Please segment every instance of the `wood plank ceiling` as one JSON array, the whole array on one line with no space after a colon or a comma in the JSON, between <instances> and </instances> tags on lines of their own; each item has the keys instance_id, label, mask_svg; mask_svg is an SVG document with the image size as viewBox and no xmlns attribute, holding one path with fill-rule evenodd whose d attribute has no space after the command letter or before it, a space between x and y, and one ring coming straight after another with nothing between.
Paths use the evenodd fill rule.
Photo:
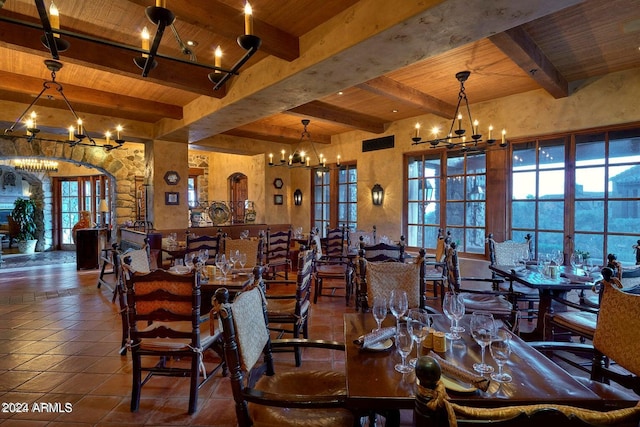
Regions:
<instances>
[{"instance_id":1,"label":"wood plank ceiling","mask_svg":"<svg viewBox=\"0 0 640 427\"><path fill-rule=\"evenodd\" d=\"M331 136L355 129L380 135L390 122L429 113L451 118L457 98L458 83L454 76L457 71L469 70L473 73L466 85L471 102L480 102L542 88L557 98L568 96L571 83L617 71L640 68L640 8L637 0L571 0L553 1L503 0L484 7L459 0L417 2L370 0L252 0L255 33L264 40L261 49L221 91L213 92L213 85L206 77L213 62L213 49L219 44L224 52L223 65L234 64L244 53L234 40L244 30L243 0L217 0L167 1L167 7L176 14L175 28L181 41L196 40L192 58L182 52L170 27L165 31L159 51L158 66L144 79L132 59L141 54L139 33L146 25L154 37L155 27L145 16L145 7L153 4L152 0L54 0L60 12L62 36L72 47L59 55L64 67L55 76L75 109L105 128L121 122L135 141L155 137L191 143L206 149L217 150L217 135L259 139L270 142L296 143L301 133L300 118L311 118L310 131L317 142L330 143ZM0 2L0 122L7 129L42 88L42 82L51 75L41 62L51 55L39 40L43 33L34 0L4 0ZM40 100L37 107L46 111L40 122L47 130L64 134L69 112L58 96Z\"/></svg>"}]
</instances>

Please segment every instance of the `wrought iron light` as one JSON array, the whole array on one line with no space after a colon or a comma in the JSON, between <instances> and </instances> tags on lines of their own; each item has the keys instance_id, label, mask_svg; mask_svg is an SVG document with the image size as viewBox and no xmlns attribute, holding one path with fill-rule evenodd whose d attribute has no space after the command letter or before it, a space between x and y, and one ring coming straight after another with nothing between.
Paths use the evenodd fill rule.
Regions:
<instances>
[{"instance_id":1,"label":"wrought iron light","mask_svg":"<svg viewBox=\"0 0 640 427\"><path fill-rule=\"evenodd\" d=\"M494 138L493 131L493 126L488 126L488 138L484 139L479 129L479 122L472 119L469 103L465 90L464 84L470 76L471 71L461 71L456 74L456 78L460 83L460 88L455 113L448 133L443 137L438 137L439 129L435 127L432 132L435 138L423 141L419 134L420 130L420 124L416 124L415 136L412 137L413 145L424 143L429 143L433 148L442 147L449 149L457 149L463 151L474 150L482 150L481 143L483 143L487 146L492 146L498 141ZM468 139L467 129L463 126L463 110L466 110L466 114L468 118L468 126L470 126L471 134ZM501 141L498 145L502 148L507 147L506 132L504 128L501 133Z\"/></svg>"},{"instance_id":2,"label":"wrought iron light","mask_svg":"<svg viewBox=\"0 0 640 427\"><path fill-rule=\"evenodd\" d=\"M281 154L279 162L274 162L274 157L273 153L269 153L269 166L276 167L281 166L291 168L305 168L312 169L319 173L329 172L331 168L327 163L327 159L323 154L318 152L307 128L310 122L310 119L301 119L303 129L300 140L292 152L291 151L287 157L285 149L281 150ZM340 169L340 155L338 155L336 161L336 167Z\"/></svg>"},{"instance_id":3,"label":"wrought iron light","mask_svg":"<svg viewBox=\"0 0 640 427\"><path fill-rule=\"evenodd\" d=\"M302 204L303 194L301 190L299 189L295 189L293 197L294 203L296 206L300 206Z\"/></svg>"},{"instance_id":4,"label":"wrought iron light","mask_svg":"<svg viewBox=\"0 0 640 427\"><path fill-rule=\"evenodd\" d=\"M384 197L384 191L381 185L376 183L371 189L372 199L373 204L377 206L382 205Z\"/></svg>"}]
</instances>

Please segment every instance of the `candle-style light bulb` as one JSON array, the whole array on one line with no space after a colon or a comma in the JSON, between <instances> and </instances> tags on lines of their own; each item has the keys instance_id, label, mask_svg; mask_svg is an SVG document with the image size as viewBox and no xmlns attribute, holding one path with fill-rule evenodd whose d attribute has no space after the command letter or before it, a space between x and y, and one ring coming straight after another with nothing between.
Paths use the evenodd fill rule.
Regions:
<instances>
[{"instance_id":1,"label":"candle-style light bulb","mask_svg":"<svg viewBox=\"0 0 640 427\"><path fill-rule=\"evenodd\" d=\"M159 7L166 8L166 0L156 0L156 7Z\"/></svg>"},{"instance_id":2,"label":"candle-style light bulb","mask_svg":"<svg viewBox=\"0 0 640 427\"><path fill-rule=\"evenodd\" d=\"M336 163L338 167L340 166L340 162L341 156L339 155L337 155L337 163Z\"/></svg>"},{"instance_id":3,"label":"candle-style light bulb","mask_svg":"<svg viewBox=\"0 0 640 427\"><path fill-rule=\"evenodd\" d=\"M69 126L68 131L68 139L69 141L73 141L75 140L75 136L74 133L75 129L73 126Z\"/></svg>"},{"instance_id":4,"label":"candle-style light bulb","mask_svg":"<svg viewBox=\"0 0 640 427\"><path fill-rule=\"evenodd\" d=\"M220 68L221 66L222 51L220 46L218 45L215 50L214 53L214 64L216 68ZM213 72L217 73L221 73L221 71L217 69Z\"/></svg>"},{"instance_id":5,"label":"candle-style light bulb","mask_svg":"<svg viewBox=\"0 0 640 427\"><path fill-rule=\"evenodd\" d=\"M506 135L506 129L503 129L502 132L502 145L506 144L505 143Z\"/></svg>"},{"instance_id":6,"label":"candle-style light bulb","mask_svg":"<svg viewBox=\"0 0 640 427\"><path fill-rule=\"evenodd\" d=\"M37 124L36 121L37 115L35 111L32 111L30 115L31 120L32 122L32 126L29 127L33 128L37 128Z\"/></svg>"},{"instance_id":7,"label":"candle-style light bulb","mask_svg":"<svg viewBox=\"0 0 640 427\"><path fill-rule=\"evenodd\" d=\"M141 32L141 46L142 50L149 51L150 39L150 35L147 27L145 26ZM144 53L143 52L142 57L148 57L148 54Z\"/></svg>"},{"instance_id":8,"label":"candle-style light bulb","mask_svg":"<svg viewBox=\"0 0 640 427\"><path fill-rule=\"evenodd\" d=\"M83 135L83 123L82 119L78 119L77 122L77 129L78 135Z\"/></svg>"},{"instance_id":9,"label":"candle-style light bulb","mask_svg":"<svg viewBox=\"0 0 640 427\"><path fill-rule=\"evenodd\" d=\"M123 129L124 128L120 125L117 125L116 130L116 140L121 140L121 133Z\"/></svg>"},{"instance_id":10,"label":"candle-style light bulb","mask_svg":"<svg viewBox=\"0 0 640 427\"><path fill-rule=\"evenodd\" d=\"M432 133L435 139L436 138L438 137L439 129L437 126L434 126L432 129Z\"/></svg>"},{"instance_id":11,"label":"candle-style light bulb","mask_svg":"<svg viewBox=\"0 0 640 427\"><path fill-rule=\"evenodd\" d=\"M273 165L273 153L270 153L269 156L269 165Z\"/></svg>"},{"instance_id":12,"label":"candle-style light bulb","mask_svg":"<svg viewBox=\"0 0 640 427\"><path fill-rule=\"evenodd\" d=\"M461 124L462 122L462 115L460 112L457 117L458 121L458 130L461 130L462 128Z\"/></svg>"},{"instance_id":13,"label":"candle-style light bulb","mask_svg":"<svg viewBox=\"0 0 640 427\"><path fill-rule=\"evenodd\" d=\"M306 159L306 166L309 167L310 165L310 156L307 156Z\"/></svg>"},{"instance_id":14,"label":"candle-style light bulb","mask_svg":"<svg viewBox=\"0 0 640 427\"><path fill-rule=\"evenodd\" d=\"M249 35L253 34L253 23L252 10L251 6L249 2L248 1L245 5L244 11L245 15L245 35Z\"/></svg>"},{"instance_id":15,"label":"candle-style light bulb","mask_svg":"<svg viewBox=\"0 0 640 427\"><path fill-rule=\"evenodd\" d=\"M26 120L26 135L31 137L32 133L30 129L33 129L33 120L30 118Z\"/></svg>"},{"instance_id":16,"label":"candle-style light bulb","mask_svg":"<svg viewBox=\"0 0 640 427\"><path fill-rule=\"evenodd\" d=\"M284 163L285 159L285 151L283 148L281 151L281 161L283 161Z\"/></svg>"},{"instance_id":17,"label":"candle-style light bulb","mask_svg":"<svg viewBox=\"0 0 640 427\"><path fill-rule=\"evenodd\" d=\"M105 134L106 145L109 145L111 136L111 132L109 131L108 130Z\"/></svg>"},{"instance_id":18,"label":"candle-style light bulb","mask_svg":"<svg viewBox=\"0 0 640 427\"><path fill-rule=\"evenodd\" d=\"M475 120L473 123L474 128L473 133L475 135L479 134L478 133L478 128L479 124L478 120Z\"/></svg>"},{"instance_id":19,"label":"candle-style light bulb","mask_svg":"<svg viewBox=\"0 0 640 427\"><path fill-rule=\"evenodd\" d=\"M415 128L415 137L417 138L419 137L420 127L421 127L419 123L416 123Z\"/></svg>"},{"instance_id":20,"label":"candle-style light bulb","mask_svg":"<svg viewBox=\"0 0 640 427\"><path fill-rule=\"evenodd\" d=\"M492 135L493 127L491 124L488 129L488 139L490 140L492 139Z\"/></svg>"},{"instance_id":21,"label":"candle-style light bulb","mask_svg":"<svg viewBox=\"0 0 640 427\"><path fill-rule=\"evenodd\" d=\"M49 19L51 27L54 30L58 30L60 29L59 18L59 11L53 1L52 1L49 8ZM61 36L57 33L54 33L54 37L58 38Z\"/></svg>"}]
</instances>

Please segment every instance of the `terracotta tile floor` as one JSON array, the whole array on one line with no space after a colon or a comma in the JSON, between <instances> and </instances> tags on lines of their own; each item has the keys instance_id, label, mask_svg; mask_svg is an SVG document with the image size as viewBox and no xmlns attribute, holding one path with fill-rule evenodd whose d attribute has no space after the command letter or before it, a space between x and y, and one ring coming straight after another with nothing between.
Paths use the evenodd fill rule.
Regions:
<instances>
[{"instance_id":1,"label":"terracotta tile floor","mask_svg":"<svg viewBox=\"0 0 640 427\"><path fill-rule=\"evenodd\" d=\"M154 377L143 387L140 410L136 413L130 413L131 357L119 355L121 323L117 305L111 302L112 293L109 289L96 287L98 271L77 271L72 263L55 266L21 269L0 269L0 405L0 425L5 426L172 426L178 425L203 426L232 426L236 423L228 378L221 377L219 373L200 390L198 410L194 415L187 415L188 395L188 379ZM342 315L346 312L354 312L354 307L345 307L344 298L321 297L317 305L313 305L310 323L310 337L343 341ZM303 354L303 369L312 369L317 367L343 369L345 360L340 356L326 361L327 352L312 350ZM291 352L274 354L278 370L295 369ZM34 412L34 404L60 404L54 412ZM16 413L14 404L27 403L28 412ZM403 424L411 425L411 412L403 415Z\"/></svg>"}]
</instances>

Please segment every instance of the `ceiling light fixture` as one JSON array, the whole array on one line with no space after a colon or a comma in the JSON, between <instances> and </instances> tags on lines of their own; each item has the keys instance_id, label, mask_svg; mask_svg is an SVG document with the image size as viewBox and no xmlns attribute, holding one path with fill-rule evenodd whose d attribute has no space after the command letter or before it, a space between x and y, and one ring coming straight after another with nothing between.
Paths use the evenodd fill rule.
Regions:
<instances>
[{"instance_id":1,"label":"ceiling light fixture","mask_svg":"<svg viewBox=\"0 0 640 427\"><path fill-rule=\"evenodd\" d=\"M16 170L21 170L29 172L58 172L58 162L49 160L29 158L24 159L14 159L13 164Z\"/></svg>"},{"instance_id":2,"label":"ceiling light fixture","mask_svg":"<svg viewBox=\"0 0 640 427\"><path fill-rule=\"evenodd\" d=\"M196 57L192 52L181 40L173 24L176 18L174 13L170 10L166 8L166 1L162 0L156 0L155 6L149 6L145 9L145 13L150 22L157 26L156 33L150 46L149 47L150 39L143 36L142 43L142 49L148 52L139 57L134 58L135 65L142 69L142 76L147 77L149 72L157 66L156 56L164 31L167 26L171 27L175 37L183 53L190 55L193 61ZM245 15L245 34L238 36L237 42L246 52L244 56L230 69L221 68L220 61L216 55L216 65L213 67L214 71L208 75L209 80L215 85L214 90L221 88L230 77L239 74L239 70L257 51L261 45L261 39L253 34L253 19L251 5L247 2L244 9Z\"/></svg>"},{"instance_id":3,"label":"ceiling light fixture","mask_svg":"<svg viewBox=\"0 0 640 427\"><path fill-rule=\"evenodd\" d=\"M105 143L99 146L94 139L87 132L83 120L79 117L67 98L64 93L63 86L55 80L56 74L63 66L61 62L54 60L44 60L45 66L51 71L51 80L45 80L43 83L43 88L31 103L11 126L4 131L4 135L14 138L19 138L26 137L29 142L36 140L54 142L65 143L71 146L81 145L101 147L108 151L121 147L126 142L122 138L123 127L118 125L116 129L115 145L111 143L111 131L105 132ZM48 89L54 89L62 98L74 118L76 127L72 126L68 128L69 132L67 140L63 140L43 138L38 137L40 130L37 126L37 114L32 108ZM17 125L23 121L24 119L26 135L12 135ZM27 118L27 115L30 109L32 111Z\"/></svg>"},{"instance_id":4,"label":"ceiling light fixture","mask_svg":"<svg viewBox=\"0 0 640 427\"><path fill-rule=\"evenodd\" d=\"M488 131L488 138L483 141L483 136L479 130L479 122L472 119L469 103L465 90L464 84L470 76L471 71L463 71L456 73L456 78L460 83L460 87L456 109L449 131L444 137L437 137L441 130L435 126L432 130L433 139L423 141L420 135L420 123L416 124L414 137L412 137L413 145L424 143L429 143L433 148L444 147L448 149L455 149L463 151L474 150L482 150L479 144L484 142L488 146L495 144L496 140L493 136L493 126L489 124ZM461 111L461 105L464 100L463 109L466 109L466 113L468 117L468 124L473 132L468 140L467 138L467 132L463 125L463 111ZM502 149L507 146L506 131L504 128L501 133L501 141L499 145Z\"/></svg>"},{"instance_id":5,"label":"ceiling light fixture","mask_svg":"<svg viewBox=\"0 0 640 427\"><path fill-rule=\"evenodd\" d=\"M277 167L280 166L291 168L307 168L312 169L319 173L329 172L331 167L327 165L327 158L321 153L319 154L307 128L310 122L310 119L301 119L304 128L301 134L301 137L294 150L286 157L286 150L282 149L279 163L274 163L274 157L273 153L269 153L269 166ZM337 155L336 162L336 167L341 168L340 155ZM312 155L315 156L312 164Z\"/></svg>"}]
</instances>

